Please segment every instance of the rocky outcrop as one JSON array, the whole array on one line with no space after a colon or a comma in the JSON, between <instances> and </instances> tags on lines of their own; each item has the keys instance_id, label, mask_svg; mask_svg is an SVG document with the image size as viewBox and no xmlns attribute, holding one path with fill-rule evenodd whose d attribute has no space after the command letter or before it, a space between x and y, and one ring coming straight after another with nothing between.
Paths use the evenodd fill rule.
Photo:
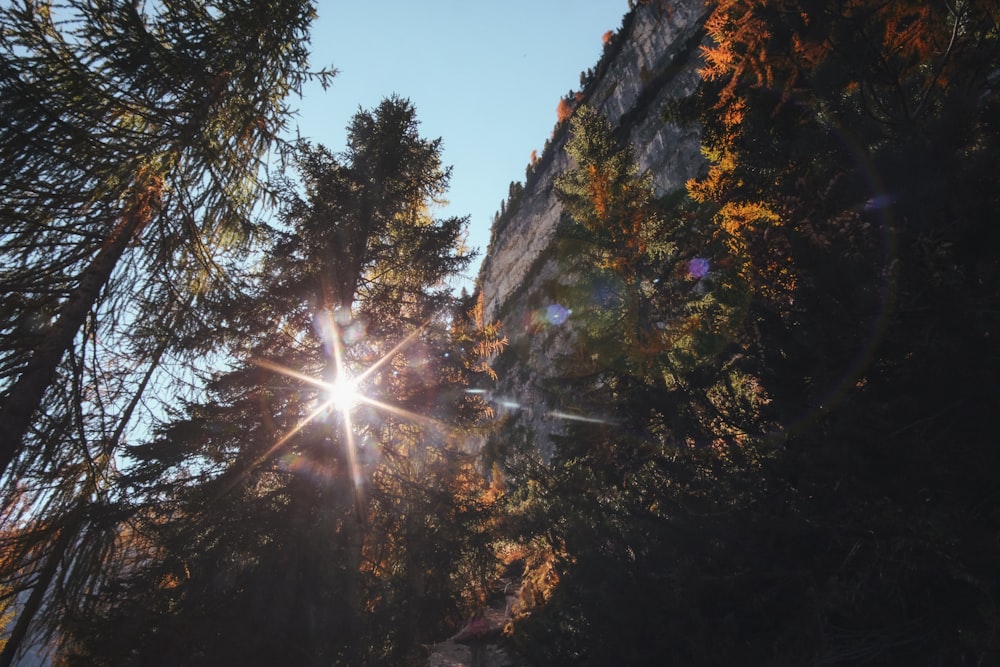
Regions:
<instances>
[{"instance_id":1,"label":"rocky outcrop","mask_svg":"<svg viewBox=\"0 0 1000 667\"><path fill-rule=\"evenodd\" d=\"M487 321L500 320L512 344L497 362L499 378L494 399L502 411L514 411L544 455L550 454L549 435L559 432L566 415L559 410L560 396L545 382L552 360L569 349L573 338L573 304L547 303L538 298L541 286L552 281L572 282L572 258L560 257L553 250L553 242L562 212L552 183L570 164L565 151L566 127L557 127L552 141L521 194L494 233L479 278ZM657 1L641 4L624 19L622 28L584 91L581 103L595 107L607 116L621 138L631 146L641 169L649 173L657 196L665 196L683 189L685 182L703 170L700 128L684 105L699 86L700 49L704 38L703 23L709 9L704 0Z\"/></svg>"},{"instance_id":2,"label":"rocky outcrop","mask_svg":"<svg viewBox=\"0 0 1000 667\"><path fill-rule=\"evenodd\" d=\"M702 167L699 127L669 115L670 110L694 92L700 80L698 53L707 6L702 0L672 2L668 12L659 2L640 5L628 18L616 38L621 44L612 60L585 92L584 103L600 110L622 131L635 153L641 168L650 172L657 192L662 195L677 190ZM570 165L564 150L566 135L563 131L548 148L551 158L528 184L517 211L503 231L492 239L480 275L487 319L499 315L513 292L523 284L533 263L551 243L561 212L553 190L553 179Z\"/></svg>"}]
</instances>

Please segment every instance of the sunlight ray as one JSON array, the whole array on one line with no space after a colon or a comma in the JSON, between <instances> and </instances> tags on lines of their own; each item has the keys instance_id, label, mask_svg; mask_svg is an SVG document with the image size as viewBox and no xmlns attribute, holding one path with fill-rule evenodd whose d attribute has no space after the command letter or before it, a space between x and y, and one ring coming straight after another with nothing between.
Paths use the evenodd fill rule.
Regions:
<instances>
[{"instance_id":1,"label":"sunlight ray","mask_svg":"<svg viewBox=\"0 0 1000 667\"><path fill-rule=\"evenodd\" d=\"M309 414L298 422L291 430L286 433L278 440L264 453L257 459L256 464L260 464L269 457L295 435L311 422L331 408L333 404L333 398L320 405Z\"/></svg>"},{"instance_id":2,"label":"sunlight ray","mask_svg":"<svg viewBox=\"0 0 1000 667\"><path fill-rule=\"evenodd\" d=\"M554 418L588 423L603 424L609 424L613 422L605 419L593 417L588 417L560 411L551 411L547 414Z\"/></svg>"},{"instance_id":3,"label":"sunlight ray","mask_svg":"<svg viewBox=\"0 0 1000 667\"><path fill-rule=\"evenodd\" d=\"M354 407L364 404L409 421L446 432L453 430L450 426L430 417L367 396L360 388L362 383L415 341L430 325L430 318L405 337L359 374L353 375L346 368L343 340L338 326L331 315L326 313L328 327L324 327L328 354L332 357L334 376L333 381L321 379L267 359L259 358L251 359L250 363L261 368L285 375L317 388L325 399L313 410L258 457L227 486L223 494L235 487L237 480L243 478L273 455L310 423L332 410L339 414L349 470L354 489L355 507L359 521L363 521L363 476L358 456L352 413Z\"/></svg>"},{"instance_id":4,"label":"sunlight ray","mask_svg":"<svg viewBox=\"0 0 1000 667\"><path fill-rule=\"evenodd\" d=\"M281 437L264 452L258 456L243 470L238 470L236 474L221 490L217 495L218 499L233 490L241 479L245 478L254 470L261 465L302 429L322 414L330 409L332 403L332 399L320 405L308 415L302 419L290 430Z\"/></svg>"},{"instance_id":5,"label":"sunlight ray","mask_svg":"<svg viewBox=\"0 0 1000 667\"><path fill-rule=\"evenodd\" d=\"M344 401L338 405L336 393L331 398L331 404L335 406L342 420L343 432L348 461L348 466L353 488L356 514L359 521L363 521L362 508L363 504L362 477L358 459L351 412L352 406L350 401ZM344 346L339 327L335 322L331 322L328 328L332 339L329 343L333 356L335 377L333 383L321 383L328 387L327 392L337 389L338 383L342 384L346 381L347 375L344 358ZM364 395L357 390L364 377L360 376L351 380L354 387L353 393L356 400ZM332 315L327 312L327 317L332 319Z\"/></svg>"},{"instance_id":6,"label":"sunlight ray","mask_svg":"<svg viewBox=\"0 0 1000 667\"><path fill-rule=\"evenodd\" d=\"M426 329L430 322L429 320L423 324L405 337L390 350L384 354L374 363L356 377L355 382L360 383L377 370L390 361L398 353L414 342L419 335Z\"/></svg>"},{"instance_id":7,"label":"sunlight ray","mask_svg":"<svg viewBox=\"0 0 1000 667\"><path fill-rule=\"evenodd\" d=\"M401 407L393 405L365 396L359 396L359 401L365 404L370 405L376 408L414 422L443 429L447 429L451 428L439 421L427 416L418 414Z\"/></svg>"},{"instance_id":8,"label":"sunlight ray","mask_svg":"<svg viewBox=\"0 0 1000 667\"><path fill-rule=\"evenodd\" d=\"M274 371L321 388L330 388L330 383L268 360L266 359L251 359L250 363L265 369Z\"/></svg>"}]
</instances>

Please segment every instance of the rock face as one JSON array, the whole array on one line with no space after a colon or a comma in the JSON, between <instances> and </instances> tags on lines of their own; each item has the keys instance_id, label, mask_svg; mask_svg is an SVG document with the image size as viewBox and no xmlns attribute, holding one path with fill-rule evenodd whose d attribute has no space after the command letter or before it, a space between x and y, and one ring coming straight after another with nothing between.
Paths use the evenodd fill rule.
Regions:
<instances>
[{"instance_id":1,"label":"rock face","mask_svg":"<svg viewBox=\"0 0 1000 667\"><path fill-rule=\"evenodd\" d=\"M695 125L664 118L664 112L693 93L700 81L698 53L707 6L703 0L674 1L669 11L654 3L640 5L627 20L622 32L615 37L623 43L607 68L586 92L583 102L599 110L625 133L642 169L651 172L658 195L677 190L702 168L699 128ZM560 208L553 190L553 179L570 165L564 150L566 136L563 132L549 148L552 158L530 183L517 212L502 232L493 238L480 274L487 319L497 316L514 290L521 285L534 261L550 243L560 216Z\"/></svg>"},{"instance_id":2,"label":"rock face","mask_svg":"<svg viewBox=\"0 0 1000 667\"><path fill-rule=\"evenodd\" d=\"M495 398L502 411L516 411L547 459L551 451L548 435L558 433L565 415L560 415L560 395L544 381L553 358L569 350L573 339L572 304L538 303L539 286L554 280L565 283L572 280L571 258L553 256L552 245L562 212L553 187L554 179L571 165L564 150L567 134L564 128L559 127L513 211L508 211L502 228L496 228L481 269L479 282L487 321L500 320L512 344L495 365L500 376ZM699 86L700 46L704 38L703 23L710 8L704 0L655 0L640 5L624 19L622 28L583 92L582 103L597 109L607 116L621 139L630 145L641 169L651 175L657 197L682 190L686 181L706 168L701 152L700 126L678 111Z\"/></svg>"}]
</instances>

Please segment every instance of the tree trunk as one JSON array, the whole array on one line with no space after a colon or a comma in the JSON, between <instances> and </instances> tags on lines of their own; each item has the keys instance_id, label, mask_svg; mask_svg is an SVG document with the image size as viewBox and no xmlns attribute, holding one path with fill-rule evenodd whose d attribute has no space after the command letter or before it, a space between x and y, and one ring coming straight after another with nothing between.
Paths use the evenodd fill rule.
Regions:
<instances>
[{"instance_id":1,"label":"tree trunk","mask_svg":"<svg viewBox=\"0 0 1000 667\"><path fill-rule=\"evenodd\" d=\"M156 182L141 183L132 203L89 265L83 271L78 284L60 309L57 320L51 327L16 381L10 388L0 410L0 477L24 447L24 438L48 388L53 384L59 364L85 322L88 314L95 304L127 247L142 229L159 206L159 190Z\"/></svg>"},{"instance_id":2,"label":"tree trunk","mask_svg":"<svg viewBox=\"0 0 1000 667\"><path fill-rule=\"evenodd\" d=\"M422 602L426 594L423 571L417 557L419 547L416 527L414 523L412 508L408 508L404 520L405 532L403 549L405 549L404 563L407 584L406 597L407 612L406 617L406 631L407 635L405 644L407 648L416 647L422 640L420 629L420 619L422 608Z\"/></svg>"},{"instance_id":3,"label":"tree trunk","mask_svg":"<svg viewBox=\"0 0 1000 667\"><path fill-rule=\"evenodd\" d=\"M38 574L38 578L24 606L18 615L17 620L0 655L0 667L10 667L27 635L32 621L40 609L46 593L49 588L68 549L72 540L79 532L81 513L79 509L73 511L60 531L57 539Z\"/></svg>"},{"instance_id":4,"label":"tree trunk","mask_svg":"<svg viewBox=\"0 0 1000 667\"><path fill-rule=\"evenodd\" d=\"M70 512L53 545L52 550L46 559L26 604L18 615L16 624L0 656L0 667L9 667L17 653L33 620L41 608L41 604L58 569L58 565L70 547L73 537L79 535L82 523L83 509L87 502L84 496L76 509ZM151 362L129 404L123 413L106 447L111 448L117 445L157 367L170 342L169 336L161 342L154 354ZM109 449L105 454L101 479L106 471L113 454ZM164 312L169 312L172 303L168 305Z\"/></svg>"},{"instance_id":5,"label":"tree trunk","mask_svg":"<svg viewBox=\"0 0 1000 667\"><path fill-rule=\"evenodd\" d=\"M348 564L346 597L348 602L350 616L349 620L350 638L348 653L351 664L361 664L364 657L362 646L366 638L364 615L364 587L362 567L364 536L363 510L359 503L359 494L352 489L353 507L345 519L344 524ZM354 480L348 480L352 487Z\"/></svg>"}]
</instances>

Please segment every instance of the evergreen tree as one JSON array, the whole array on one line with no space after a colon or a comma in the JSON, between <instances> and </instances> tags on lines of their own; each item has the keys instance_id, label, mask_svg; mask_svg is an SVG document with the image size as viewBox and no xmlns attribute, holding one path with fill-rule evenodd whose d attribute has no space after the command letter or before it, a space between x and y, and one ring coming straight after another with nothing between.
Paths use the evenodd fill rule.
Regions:
<instances>
[{"instance_id":1,"label":"evergreen tree","mask_svg":"<svg viewBox=\"0 0 1000 667\"><path fill-rule=\"evenodd\" d=\"M550 464L540 466L508 445L494 446L515 487L510 491L510 530L527 551L525 591L514 632L517 649L536 664L660 664L671 656L681 661L701 636L681 640L663 627L678 622L686 594L710 578L696 566L699 558L712 558L718 566L731 556L722 541L730 527L699 518L733 511L757 490L734 483L738 465L755 457L751 436L762 428L752 379L740 368L738 340L746 293L734 270L723 267L726 247L696 226L698 208L675 197L654 201L648 177L638 173L630 150L619 145L606 118L584 106L573 117L567 149L574 163L555 183L566 215L558 240L567 275L551 280L546 298L573 305L574 351L560 361L550 382L565 423ZM510 426L499 438L513 439Z\"/></svg>"},{"instance_id":2,"label":"evergreen tree","mask_svg":"<svg viewBox=\"0 0 1000 667\"><path fill-rule=\"evenodd\" d=\"M176 387L159 365L179 352L181 338L193 336L198 320L190 315L226 260L222 250L247 237L263 189L258 176L290 113L284 98L306 81L306 34L313 15L310 3L235 3L167 2L149 6L111 0L107 2L7 3L0 9L0 102L5 120L1 133L0 250L5 268L0 283L0 410L5 426L0 439L0 470L6 470L2 522L8 537L2 575L10 594L24 600L0 662L10 664L30 628L50 627L111 569L120 490L113 480L120 445L135 427L150 385L166 395Z\"/></svg>"},{"instance_id":3,"label":"evergreen tree","mask_svg":"<svg viewBox=\"0 0 1000 667\"><path fill-rule=\"evenodd\" d=\"M399 664L454 611L459 600L446 573L476 556L460 538L479 521L475 499L478 476L464 451L467 428L482 416L477 396L465 392L472 369L448 322L453 304L444 281L471 260L459 250L464 218L433 219L430 206L445 192L449 172L440 165L440 142L420 138L412 104L392 97L370 112L360 111L349 126L348 149L339 156L322 147L300 146L301 193L289 183L282 226L273 230L273 247L257 272L254 289L221 306L240 364L210 381L211 402L192 403L150 443L129 449L137 462L128 480L147 499L130 520L140 544L135 565L103 590L95 607L73 627L69 645L88 664L210 664L293 660L297 664ZM339 381L354 385L357 395L338 403L330 393ZM421 559L434 552L434 569Z\"/></svg>"},{"instance_id":4,"label":"evergreen tree","mask_svg":"<svg viewBox=\"0 0 1000 667\"><path fill-rule=\"evenodd\" d=\"M0 135L3 157L0 169L0 219L4 225L0 247L7 270L3 277L2 401L0 408L5 427L0 438L0 473L26 451L19 473L36 461L46 445L36 430L45 431L53 394L65 380L66 356L77 340L98 324L113 331L156 316L143 308L142 278L152 275L179 290L186 289L183 267L195 262L211 267L216 247L246 233L263 189L258 178L271 146L288 121L287 93L298 90L305 79L307 30L314 14L310 2L226 3L210 6L194 0L158 3L148 7L118 0L90 2L11 4L0 9L3 34L0 85L5 123ZM134 308L119 322L113 317L122 304Z\"/></svg>"}]
</instances>

